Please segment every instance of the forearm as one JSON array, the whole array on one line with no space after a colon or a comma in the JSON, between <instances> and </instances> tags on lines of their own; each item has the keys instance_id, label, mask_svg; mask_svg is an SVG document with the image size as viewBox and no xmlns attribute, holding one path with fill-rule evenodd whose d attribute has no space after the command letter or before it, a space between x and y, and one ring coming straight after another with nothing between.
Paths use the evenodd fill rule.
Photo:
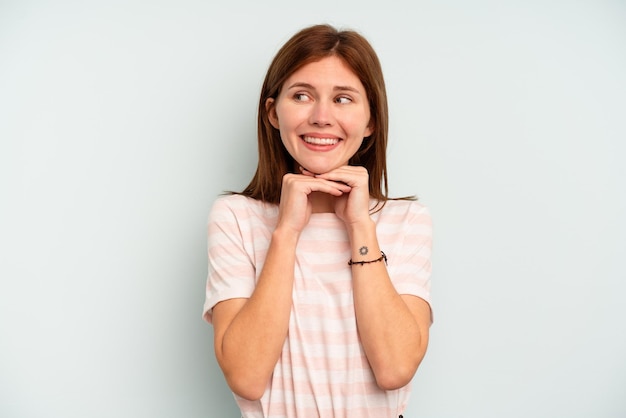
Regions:
<instances>
[{"instance_id":1,"label":"forearm","mask_svg":"<svg viewBox=\"0 0 626 418\"><path fill-rule=\"evenodd\" d=\"M396 291L390 279L384 260L379 262L352 265L355 311L359 333L367 357L379 386L384 389L394 389L406 385L412 378L425 352L425 342L422 337L423 332L420 328L413 314L403 299ZM374 221L349 227L349 231L352 248L352 260L357 261L377 259L381 254L376 234ZM367 248L367 254L363 254L365 248Z\"/></svg>"},{"instance_id":2,"label":"forearm","mask_svg":"<svg viewBox=\"0 0 626 418\"><path fill-rule=\"evenodd\" d=\"M297 237L292 234L285 234L280 231L275 231L271 240L264 265L254 292L241 308L224 332L220 347L215 347L219 352L219 359L226 378L233 391L247 398L255 398L261 396L270 377L281 352L287 334L292 301L293 278Z\"/></svg>"}]
</instances>

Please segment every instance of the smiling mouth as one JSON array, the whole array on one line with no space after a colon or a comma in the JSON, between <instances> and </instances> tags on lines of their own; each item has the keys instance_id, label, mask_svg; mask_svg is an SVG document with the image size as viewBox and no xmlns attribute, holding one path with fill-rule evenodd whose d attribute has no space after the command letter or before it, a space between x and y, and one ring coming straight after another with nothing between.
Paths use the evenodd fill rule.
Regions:
<instances>
[{"instance_id":1,"label":"smiling mouth","mask_svg":"<svg viewBox=\"0 0 626 418\"><path fill-rule=\"evenodd\" d=\"M340 139L334 138L320 138L307 136L303 136L302 138L306 143L314 145L334 145L338 143Z\"/></svg>"}]
</instances>

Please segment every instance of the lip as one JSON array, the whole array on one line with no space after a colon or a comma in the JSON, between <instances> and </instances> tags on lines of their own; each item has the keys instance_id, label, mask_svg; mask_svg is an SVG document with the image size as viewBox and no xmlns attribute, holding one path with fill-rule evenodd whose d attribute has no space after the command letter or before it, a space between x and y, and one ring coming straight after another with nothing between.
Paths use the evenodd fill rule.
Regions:
<instances>
[{"instance_id":1,"label":"lip","mask_svg":"<svg viewBox=\"0 0 626 418\"><path fill-rule=\"evenodd\" d=\"M339 136L331 134L325 133L311 132L300 135L300 139L307 145L320 146L332 146L338 144L342 140Z\"/></svg>"},{"instance_id":2,"label":"lip","mask_svg":"<svg viewBox=\"0 0 626 418\"><path fill-rule=\"evenodd\" d=\"M304 144L304 146L313 151L330 151L336 148L337 146L342 140L338 137L334 135L324 134L306 134L300 135L300 139Z\"/></svg>"}]
</instances>

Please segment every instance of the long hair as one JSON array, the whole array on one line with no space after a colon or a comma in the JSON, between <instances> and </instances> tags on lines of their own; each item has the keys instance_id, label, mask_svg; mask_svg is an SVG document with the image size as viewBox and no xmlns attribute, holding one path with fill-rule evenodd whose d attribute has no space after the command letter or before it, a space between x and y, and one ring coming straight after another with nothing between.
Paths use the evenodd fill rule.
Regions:
<instances>
[{"instance_id":1,"label":"long hair","mask_svg":"<svg viewBox=\"0 0 626 418\"><path fill-rule=\"evenodd\" d=\"M258 166L250 183L240 194L269 203L279 203L283 176L293 171L294 160L286 150L281 140L279 130L271 125L266 108L267 98L277 99L285 81L296 71L305 65L332 56L339 57L350 67L364 86L369 104L373 131L370 137L366 138L357 152L349 161L349 165L364 166L369 174L369 191L371 197L383 203L388 200L388 185L386 161L386 152L388 137L388 110L386 90L381 65L373 48L363 36L351 30L340 31L328 25L316 25L301 30L289 39L278 52L269 67L261 91L258 107Z\"/></svg>"}]
</instances>

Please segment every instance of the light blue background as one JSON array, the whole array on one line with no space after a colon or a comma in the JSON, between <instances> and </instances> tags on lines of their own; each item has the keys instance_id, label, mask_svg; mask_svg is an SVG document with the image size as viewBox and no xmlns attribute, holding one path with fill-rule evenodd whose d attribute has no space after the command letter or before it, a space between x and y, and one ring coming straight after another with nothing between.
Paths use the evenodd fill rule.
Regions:
<instances>
[{"instance_id":1,"label":"light blue background","mask_svg":"<svg viewBox=\"0 0 626 418\"><path fill-rule=\"evenodd\" d=\"M195 0L125 1L3 1L0 7L0 414L6 418L165 417L237 417L237 409L213 357L211 328L200 320L206 269L205 226L210 204L221 191L245 187L256 165L255 108L264 71L280 45L302 26L324 22L357 29L367 36L380 54L387 80L391 115L390 178L393 195L417 194L433 213L436 233L433 284L435 318L430 349L414 381L414 392L406 417L455 418L626 417L626 303L626 196L626 3L619 1L319 1L211 2Z\"/></svg>"}]
</instances>

